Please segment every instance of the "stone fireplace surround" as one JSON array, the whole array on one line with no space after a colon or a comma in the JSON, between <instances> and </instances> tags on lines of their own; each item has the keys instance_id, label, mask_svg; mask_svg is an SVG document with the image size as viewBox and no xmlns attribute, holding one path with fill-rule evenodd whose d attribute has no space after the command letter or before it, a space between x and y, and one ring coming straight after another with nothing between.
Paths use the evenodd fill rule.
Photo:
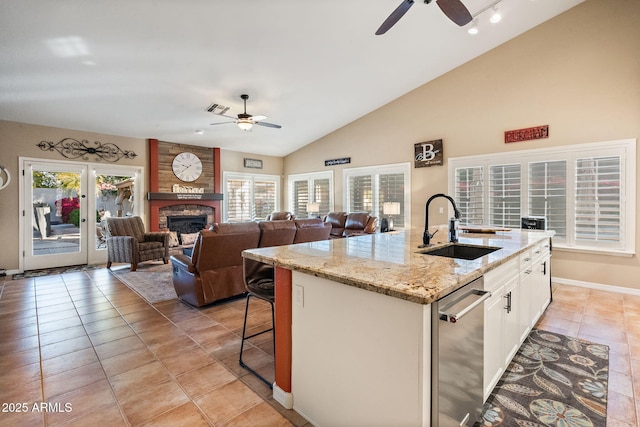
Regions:
<instances>
[{"instance_id":1,"label":"stone fireplace surround","mask_svg":"<svg viewBox=\"0 0 640 427\"><path fill-rule=\"evenodd\" d=\"M215 214L215 209L209 206L194 204L185 204L181 205L172 205L158 208L158 225L159 231L169 230L167 217L193 217L206 216L206 224L204 224L203 228L208 228L216 221L214 220ZM196 232L200 230L185 231L179 230L173 230L171 231L192 232Z\"/></svg>"}]
</instances>

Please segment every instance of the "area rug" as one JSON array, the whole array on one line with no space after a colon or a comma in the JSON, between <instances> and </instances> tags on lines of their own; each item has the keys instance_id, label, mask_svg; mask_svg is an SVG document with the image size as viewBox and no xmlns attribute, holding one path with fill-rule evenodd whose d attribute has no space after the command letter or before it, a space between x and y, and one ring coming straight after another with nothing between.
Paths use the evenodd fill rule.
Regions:
<instances>
[{"instance_id":1,"label":"area rug","mask_svg":"<svg viewBox=\"0 0 640 427\"><path fill-rule=\"evenodd\" d=\"M145 262L138 264L137 270L132 272L128 265L117 269L112 267L111 272L126 285L137 293L148 302L152 304L178 298L172 282L171 264L164 264L160 262L154 263Z\"/></svg>"},{"instance_id":2,"label":"area rug","mask_svg":"<svg viewBox=\"0 0 640 427\"><path fill-rule=\"evenodd\" d=\"M606 427L609 354L609 347L541 330L534 329L528 336L494 390L485 405L481 420L476 426L521 426L532 427L555 426L578 427Z\"/></svg>"},{"instance_id":3,"label":"area rug","mask_svg":"<svg viewBox=\"0 0 640 427\"><path fill-rule=\"evenodd\" d=\"M102 267L99 265L73 265L75 266L58 267L43 269L33 270L29 270L22 273L15 274L11 276L12 280L37 277L60 274L71 273L75 272L91 270L96 269Z\"/></svg>"}]
</instances>

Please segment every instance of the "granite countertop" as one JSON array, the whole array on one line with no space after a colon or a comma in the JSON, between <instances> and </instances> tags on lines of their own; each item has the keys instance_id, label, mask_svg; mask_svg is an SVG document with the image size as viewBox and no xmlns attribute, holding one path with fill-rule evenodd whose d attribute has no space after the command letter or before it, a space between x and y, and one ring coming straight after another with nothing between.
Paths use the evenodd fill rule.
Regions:
<instances>
[{"instance_id":1,"label":"granite countertop","mask_svg":"<svg viewBox=\"0 0 640 427\"><path fill-rule=\"evenodd\" d=\"M429 304L461 287L492 269L516 257L522 252L544 239L551 237L555 233L548 231L518 230L488 234L459 233L459 242L465 244L496 246L502 248L475 260L464 260L421 254L422 230L369 234L368 235L284 246L253 249L243 251L244 257L356 287L421 304ZM447 226L430 227L440 229L433 240L434 245L443 245L447 235Z\"/></svg>"}]
</instances>

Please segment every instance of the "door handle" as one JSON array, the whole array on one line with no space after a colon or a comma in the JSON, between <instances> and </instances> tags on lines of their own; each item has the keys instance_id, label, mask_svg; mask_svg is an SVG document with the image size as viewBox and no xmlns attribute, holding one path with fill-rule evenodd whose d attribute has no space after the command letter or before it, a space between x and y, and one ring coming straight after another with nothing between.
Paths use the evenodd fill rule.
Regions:
<instances>
[{"instance_id":1,"label":"door handle","mask_svg":"<svg viewBox=\"0 0 640 427\"><path fill-rule=\"evenodd\" d=\"M86 222L86 219L81 219L81 222L84 222L82 223Z\"/></svg>"},{"instance_id":2,"label":"door handle","mask_svg":"<svg viewBox=\"0 0 640 427\"><path fill-rule=\"evenodd\" d=\"M439 320L446 321L451 323L455 323L461 319L462 317L481 304L487 299L491 297L491 292L477 289L472 289L467 293L454 301L443 308L443 311L439 311ZM465 298L470 295L477 295L481 297L469 305L458 312L453 314L449 314L445 312L449 307L449 306L454 304Z\"/></svg>"}]
</instances>

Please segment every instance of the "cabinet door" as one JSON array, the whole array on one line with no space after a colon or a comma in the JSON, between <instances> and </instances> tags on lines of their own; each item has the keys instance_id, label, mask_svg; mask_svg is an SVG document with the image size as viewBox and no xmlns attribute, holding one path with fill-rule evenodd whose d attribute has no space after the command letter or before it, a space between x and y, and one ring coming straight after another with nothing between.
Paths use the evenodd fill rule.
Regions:
<instances>
[{"instance_id":1,"label":"cabinet door","mask_svg":"<svg viewBox=\"0 0 640 427\"><path fill-rule=\"evenodd\" d=\"M520 290L518 277L516 276L505 285L503 293L504 339L504 356L503 363L505 367L508 365L520 346L521 331L520 316Z\"/></svg>"},{"instance_id":2,"label":"cabinet door","mask_svg":"<svg viewBox=\"0 0 640 427\"><path fill-rule=\"evenodd\" d=\"M504 370L503 319L503 311L504 303L503 292L504 288L500 287L492 292L492 296L485 301L484 345L484 399L486 400L501 376Z\"/></svg>"},{"instance_id":3,"label":"cabinet door","mask_svg":"<svg viewBox=\"0 0 640 427\"><path fill-rule=\"evenodd\" d=\"M550 278L551 280L550 271L550 257L548 256L538 262L535 278L536 282L536 286L538 290L539 296L540 311L540 315L542 314L550 302L551 295Z\"/></svg>"}]
</instances>

